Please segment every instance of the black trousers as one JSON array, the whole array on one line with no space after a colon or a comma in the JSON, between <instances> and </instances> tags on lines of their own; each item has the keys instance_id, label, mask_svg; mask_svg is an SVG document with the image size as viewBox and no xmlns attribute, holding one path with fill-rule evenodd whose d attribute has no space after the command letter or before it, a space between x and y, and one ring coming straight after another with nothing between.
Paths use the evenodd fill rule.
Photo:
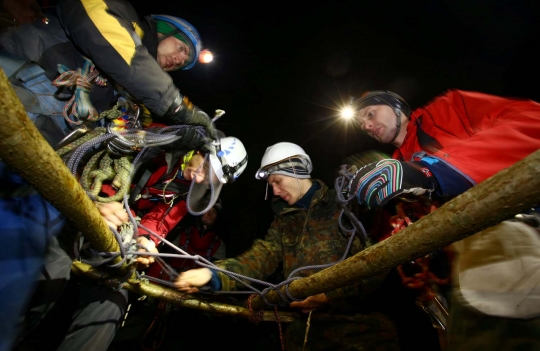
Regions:
<instances>
[{"instance_id":1,"label":"black trousers","mask_svg":"<svg viewBox=\"0 0 540 351\"><path fill-rule=\"evenodd\" d=\"M78 276L71 273L72 258L61 247L58 241L55 237L49 247L44 267L26 314L21 319L18 330L18 338L14 351L47 350L73 350L94 351L107 350L114 337L127 306L127 290L116 290L98 285L95 281Z\"/></svg>"}]
</instances>

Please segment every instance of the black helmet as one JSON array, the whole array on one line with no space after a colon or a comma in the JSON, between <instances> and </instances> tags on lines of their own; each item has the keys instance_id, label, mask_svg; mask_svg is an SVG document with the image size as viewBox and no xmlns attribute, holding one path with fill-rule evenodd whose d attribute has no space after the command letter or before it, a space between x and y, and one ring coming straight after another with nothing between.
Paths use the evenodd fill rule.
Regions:
<instances>
[{"instance_id":1,"label":"black helmet","mask_svg":"<svg viewBox=\"0 0 540 351\"><path fill-rule=\"evenodd\" d=\"M392 108L396 115L396 132L393 138L390 142L391 144L397 137L401 129L401 111L409 120L410 118L411 111L410 107L404 99L397 94L387 90L380 90L378 91L372 91L367 93L352 103L354 110L357 112L368 106L375 105L386 105Z\"/></svg>"},{"instance_id":2,"label":"black helmet","mask_svg":"<svg viewBox=\"0 0 540 351\"><path fill-rule=\"evenodd\" d=\"M389 106L394 109L397 115L401 115L397 110L404 113L407 118L410 118L411 111L409 106L403 98L397 94L387 90L381 90L379 91L372 91L365 94L361 97L353 102L353 106L355 111L359 111L367 106L384 104Z\"/></svg>"}]
</instances>

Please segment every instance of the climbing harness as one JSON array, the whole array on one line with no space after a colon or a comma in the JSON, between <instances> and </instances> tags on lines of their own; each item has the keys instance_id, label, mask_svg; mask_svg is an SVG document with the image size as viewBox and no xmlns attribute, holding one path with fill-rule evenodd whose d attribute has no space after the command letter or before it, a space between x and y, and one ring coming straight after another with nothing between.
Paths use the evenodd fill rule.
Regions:
<instances>
[{"instance_id":1,"label":"climbing harness","mask_svg":"<svg viewBox=\"0 0 540 351\"><path fill-rule=\"evenodd\" d=\"M446 320L449 314L446 300L442 294L440 287L450 284L450 275L443 278L436 275L433 271L431 265L432 260L431 254L419 258L397 267L397 271L404 286L419 291L418 295L415 302L417 306L429 315L434 328L446 330ZM416 200L405 199L397 203L396 208L397 214L391 217L390 221L393 229L389 235L394 235L413 223L411 217L419 219L432 212L438 208L438 204L429 200L426 203L420 198ZM443 250L448 260L452 260L449 250ZM408 270L414 272L408 274Z\"/></svg>"},{"instance_id":2,"label":"climbing harness","mask_svg":"<svg viewBox=\"0 0 540 351\"><path fill-rule=\"evenodd\" d=\"M450 277L440 278L430 270L430 254L410 262L406 265L397 266L397 271L401 278L403 284L407 287L413 289L417 289L420 293L416 300L416 304L425 312L429 314L432 321L432 325L436 328L446 330L446 319L448 315L446 301L440 292L439 286L447 285L450 281ZM411 217L419 219L437 209L437 204L429 199L430 204L426 207L424 203L417 200L404 199L397 204L397 214L391 218L390 222L392 229L390 234L377 239L382 240L387 237L395 234L413 223ZM348 187L353 177L354 172L354 168L350 168L346 165L342 165L339 173L340 175L335 182L335 188L342 213L346 215L355 229L364 234L363 238L364 244L371 240L364 229L361 223L352 212L349 207L350 201L354 199L354 194L348 195ZM407 276L405 267L409 270L413 269L417 272Z\"/></svg>"}]
</instances>

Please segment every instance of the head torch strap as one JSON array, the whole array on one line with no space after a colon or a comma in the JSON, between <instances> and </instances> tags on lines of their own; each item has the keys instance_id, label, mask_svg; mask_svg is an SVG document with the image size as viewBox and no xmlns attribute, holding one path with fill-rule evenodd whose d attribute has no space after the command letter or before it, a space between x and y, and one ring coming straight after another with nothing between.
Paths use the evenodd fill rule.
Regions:
<instances>
[{"instance_id":1,"label":"head torch strap","mask_svg":"<svg viewBox=\"0 0 540 351\"><path fill-rule=\"evenodd\" d=\"M222 163L222 169L224 174L227 178L227 181L233 181L235 172L239 170L243 165L247 163L248 159L246 154L246 157L234 167L229 165L228 164L224 158L220 158L220 162Z\"/></svg>"},{"instance_id":2,"label":"head torch strap","mask_svg":"<svg viewBox=\"0 0 540 351\"><path fill-rule=\"evenodd\" d=\"M294 170L296 167L296 171L305 169L307 172L307 165L302 162L296 161L288 160L264 169L259 172L259 176L263 179L267 179L269 175L278 171L287 171L287 173L295 174Z\"/></svg>"}]
</instances>

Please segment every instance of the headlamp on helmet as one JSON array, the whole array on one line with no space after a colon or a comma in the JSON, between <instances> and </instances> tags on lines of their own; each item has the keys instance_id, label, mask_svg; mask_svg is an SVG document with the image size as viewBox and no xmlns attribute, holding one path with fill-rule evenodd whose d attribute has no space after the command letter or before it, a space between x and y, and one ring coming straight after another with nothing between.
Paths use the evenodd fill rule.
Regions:
<instances>
[{"instance_id":1,"label":"headlamp on helmet","mask_svg":"<svg viewBox=\"0 0 540 351\"><path fill-rule=\"evenodd\" d=\"M268 176L275 173L300 178L310 178L310 174L312 171L312 164L309 155L299 146L293 143L287 142L281 142L267 148L261 162L261 166L257 171L255 177L257 179L267 179Z\"/></svg>"},{"instance_id":2,"label":"headlamp on helmet","mask_svg":"<svg viewBox=\"0 0 540 351\"><path fill-rule=\"evenodd\" d=\"M247 166L248 156L244 146L240 140L234 137L226 137L220 139L216 146L216 154L210 154L210 161L215 174L221 183L229 183L235 181L240 176Z\"/></svg>"}]
</instances>

